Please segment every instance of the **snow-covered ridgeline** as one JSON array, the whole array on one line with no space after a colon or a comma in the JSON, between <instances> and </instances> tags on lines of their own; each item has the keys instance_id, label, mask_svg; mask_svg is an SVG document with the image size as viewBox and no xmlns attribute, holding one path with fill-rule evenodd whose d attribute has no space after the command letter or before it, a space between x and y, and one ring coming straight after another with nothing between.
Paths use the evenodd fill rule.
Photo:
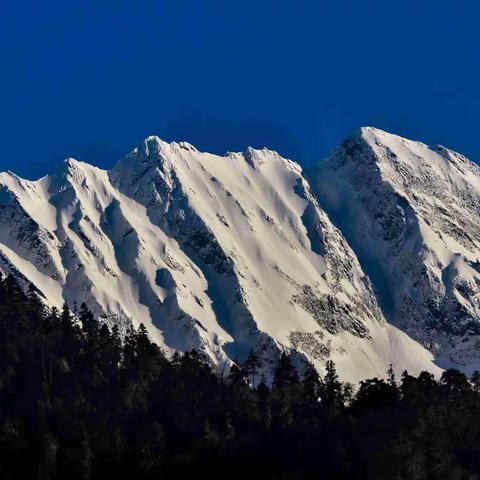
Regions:
<instances>
[{"instance_id":1,"label":"snow-covered ridgeline","mask_svg":"<svg viewBox=\"0 0 480 480\"><path fill-rule=\"evenodd\" d=\"M415 373L424 368L438 373L432 354L409 336L385 320L369 280L343 234L332 223L314 194L299 165L265 149L218 156L200 152L186 142L169 144L151 136L108 172L69 158L58 171L37 181L23 180L10 173L0 174L0 268L35 284L50 305L85 301L104 321L122 325L145 323L152 338L168 351L201 348L219 365L229 358L243 358L252 347L259 351L267 364L283 348L294 350L321 368L328 357L335 360L343 377L352 381L386 372L389 362Z\"/></svg>"}]
</instances>

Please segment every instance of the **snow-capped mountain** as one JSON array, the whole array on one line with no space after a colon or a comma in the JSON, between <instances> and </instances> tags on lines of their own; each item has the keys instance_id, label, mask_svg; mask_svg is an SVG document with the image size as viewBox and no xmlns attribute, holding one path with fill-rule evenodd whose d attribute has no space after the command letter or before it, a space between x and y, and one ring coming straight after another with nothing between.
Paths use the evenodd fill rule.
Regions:
<instances>
[{"instance_id":1,"label":"snow-capped mountain","mask_svg":"<svg viewBox=\"0 0 480 480\"><path fill-rule=\"evenodd\" d=\"M108 172L69 158L57 172L36 181L26 181L9 172L0 175L0 268L17 276L23 283L32 282L50 306L85 302L105 322L123 327L144 322L153 340L169 351L202 348L217 365L234 358L244 358L253 347L267 363L282 349L296 351L321 368L327 358L333 358L344 378L355 381L368 376L384 374L390 363L415 373L423 369L439 372L432 353L400 329L386 321L365 271L342 233L333 224L319 204L299 165L271 151L249 149L244 153L228 153L224 157L200 152L188 143L167 143L151 136ZM357 205L372 231L362 234L377 248L407 251L410 245L437 235L434 225L417 234L401 226L412 223L401 210L410 200L399 201L400 193L386 194L379 188L370 191L371 202L386 202L381 209L386 218L383 224L360 197ZM458 225L458 246L469 252L475 248L475 224L466 220L475 207L475 167L459 156L442 150L434 158L463 171L473 187L455 195L469 203L462 225ZM357 160L346 142L344 158L339 150L330 161L331 173L341 183L349 201L357 200L355 178L341 176L342 162L364 165L366 183L373 186L375 174L384 151L363 155ZM455 311L454 300L461 286L470 288L477 277L472 254L452 256L448 272L441 271L440 280L449 282L448 311ZM426 320L420 318L422 302L412 294L399 311L419 313L415 318L394 317L404 329L413 324L418 328L409 333L422 343ZM408 271L400 280L403 297L421 269L413 260L406 267L400 257L398 263ZM445 260L453 239L443 251L435 237L436 262ZM384 223L393 232L379 243L373 240ZM360 149L369 145L366 130L359 139L349 141ZM440 195L430 195L432 206L439 209ZM411 158L403 159L399 150L397 161L407 167ZM447 213L438 220L439 228L445 229ZM352 232L362 227L353 214ZM422 175L412 181L421 184L429 184ZM321 196L331 205L329 194ZM463 319L454 325L468 325ZM398 269L384 275L397 275ZM448 197L454 192L442 191Z\"/></svg>"},{"instance_id":2,"label":"snow-capped mountain","mask_svg":"<svg viewBox=\"0 0 480 480\"><path fill-rule=\"evenodd\" d=\"M438 364L460 366L469 371L479 366L480 354L480 168L463 156L442 146L431 147L371 128L363 128L344 142L312 174L320 202L355 251L364 270L371 280L387 320L395 324L435 354Z\"/></svg>"}]
</instances>

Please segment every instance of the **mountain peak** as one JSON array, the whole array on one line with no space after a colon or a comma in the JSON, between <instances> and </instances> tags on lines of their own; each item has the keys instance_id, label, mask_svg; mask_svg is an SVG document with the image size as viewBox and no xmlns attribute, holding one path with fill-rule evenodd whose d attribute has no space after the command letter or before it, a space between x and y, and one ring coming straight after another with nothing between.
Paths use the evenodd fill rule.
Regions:
<instances>
[{"instance_id":1,"label":"mountain peak","mask_svg":"<svg viewBox=\"0 0 480 480\"><path fill-rule=\"evenodd\" d=\"M163 153L169 149L171 145L167 142L163 140L157 136L153 135L148 137L132 152L146 160L149 159L149 160L156 159Z\"/></svg>"},{"instance_id":2,"label":"mountain peak","mask_svg":"<svg viewBox=\"0 0 480 480\"><path fill-rule=\"evenodd\" d=\"M83 180L87 174L87 172L96 171L101 171L101 169L90 164L76 159L72 157L67 157L64 161L60 168L56 171L60 176L66 178L66 177L75 179L76 180Z\"/></svg>"},{"instance_id":3,"label":"mountain peak","mask_svg":"<svg viewBox=\"0 0 480 480\"><path fill-rule=\"evenodd\" d=\"M480 229L477 221L480 210L480 168L465 157L442 146L430 146L373 128L367 127L359 130L341 144L320 167L316 180L317 191L323 206L358 254L381 300L387 318L406 329L412 336L441 356L465 365L478 358L479 352L473 345L480 334L480 304L477 299L480 277L477 262L480 255ZM448 329L443 325L448 321Z\"/></svg>"},{"instance_id":4,"label":"mountain peak","mask_svg":"<svg viewBox=\"0 0 480 480\"><path fill-rule=\"evenodd\" d=\"M359 128L358 131L363 135L371 133L374 134L384 134L388 132L386 132L376 127L375 127L367 125Z\"/></svg>"},{"instance_id":5,"label":"mountain peak","mask_svg":"<svg viewBox=\"0 0 480 480\"><path fill-rule=\"evenodd\" d=\"M69 170L74 170L81 169L83 165L87 165L85 163L78 160L72 157L69 157L65 159L63 163L65 168Z\"/></svg>"},{"instance_id":6,"label":"mountain peak","mask_svg":"<svg viewBox=\"0 0 480 480\"><path fill-rule=\"evenodd\" d=\"M389 133L378 128L371 126L363 126L351 132L353 133L348 136L346 140L350 139L352 140L367 139L375 137L381 137Z\"/></svg>"},{"instance_id":7,"label":"mountain peak","mask_svg":"<svg viewBox=\"0 0 480 480\"><path fill-rule=\"evenodd\" d=\"M191 144L185 141L174 142L168 142L155 135L152 135L145 138L141 145L134 150L134 152L136 151L145 157L150 158L153 156L161 154L165 152L170 152L176 149L180 149L198 152L198 150Z\"/></svg>"}]
</instances>

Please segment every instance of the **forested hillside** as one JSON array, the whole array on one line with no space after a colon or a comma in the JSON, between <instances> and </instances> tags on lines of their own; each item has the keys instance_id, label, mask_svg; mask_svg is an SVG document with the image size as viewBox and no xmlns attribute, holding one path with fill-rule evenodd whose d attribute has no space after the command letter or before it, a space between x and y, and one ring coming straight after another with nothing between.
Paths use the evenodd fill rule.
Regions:
<instances>
[{"instance_id":1,"label":"forested hillside","mask_svg":"<svg viewBox=\"0 0 480 480\"><path fill-rule=\"evenodd\" d=\"M243 364L234 364L228 373L213 371L204 356L194 351L167 359L159 347L150 341L144 327L129 331L123 341L115 327L111 330L97 321L84 305L74 315L67 309L46 311L33 288L26 296L12 278L0 280L0 479L96 479L245 478L284 479L289 478L467 479L480 478L480 374L469 380L460 372L448 369L438 383L429 372L415 377L405 373L397 380L391 370L385 380L376 378L364 381L354 387L339 380L333 362L327 362L327 374L321 379L310 364L297 371L285 353L279 357L269 386L260 374L259 360L253 352Z\"/></svg>"}]
</instances>

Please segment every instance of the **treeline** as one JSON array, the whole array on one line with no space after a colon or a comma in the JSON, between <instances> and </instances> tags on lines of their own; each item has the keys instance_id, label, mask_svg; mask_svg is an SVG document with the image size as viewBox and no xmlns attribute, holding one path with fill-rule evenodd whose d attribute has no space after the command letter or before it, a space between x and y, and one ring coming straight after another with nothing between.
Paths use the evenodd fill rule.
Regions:
<instances>
[{"instance_id":1,"label":"treeline","mask_svg":"<svg viewBox=\"0 0 480 480\"><path fill-rule=\"evenodd\" d=\"M33 289L25 295L12 278L0 280L0 479L169 479L173 478L272 479L475 479L480 475L480 377L477 373L471 381L455 369L446 371L439 382L425 371L416 378L405 373L397 380L391 370L385 380L376 378L364 381L355 390L340 381L332 362L328 362L326 375L322 379L309 364L300 372L295 369L287 355L281 355L275 369L271 388L258 375L258 360L253 353L243 365L234 365L226 379L213 373L206 360L195 351L167 359L159 348L150 341L144 327L129 331L123 342L116 327L111 331L95 319L85 306L80 307L75 320L69 309L46 311Z\"/></svg>"}]
</instances>

